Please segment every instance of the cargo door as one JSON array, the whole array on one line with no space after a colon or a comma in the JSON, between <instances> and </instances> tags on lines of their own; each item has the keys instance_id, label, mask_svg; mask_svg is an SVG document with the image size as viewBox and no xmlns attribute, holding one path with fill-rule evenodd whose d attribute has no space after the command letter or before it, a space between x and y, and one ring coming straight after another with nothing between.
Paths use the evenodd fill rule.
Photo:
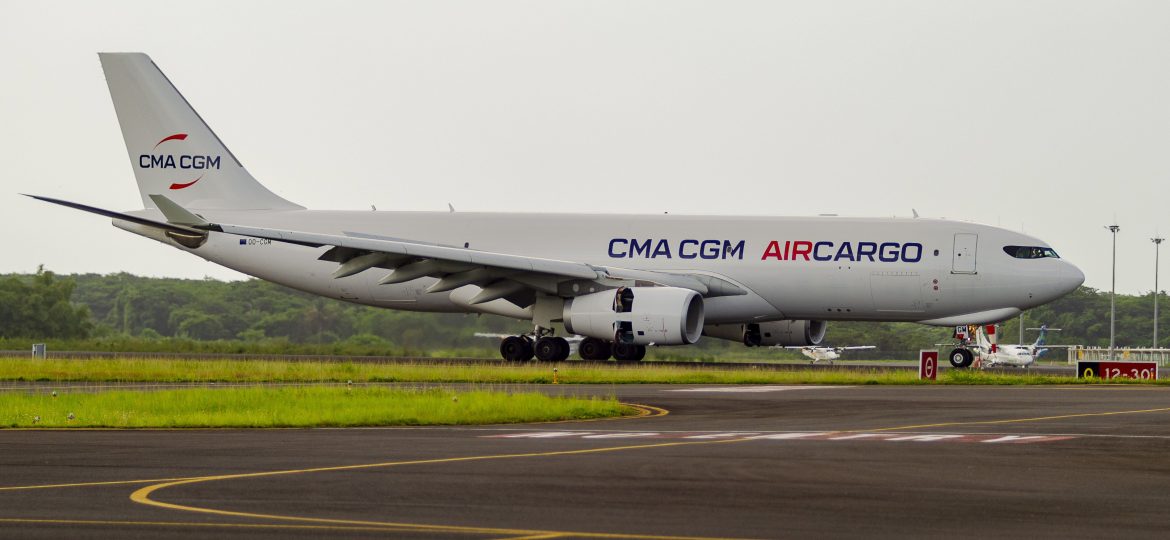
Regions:
<instances>
[{"instance_id":1,"label":"cargo door","mask_svg":"<svg viewBox=\"0 0 1170 540\"><path fill-rule=\"evenodd\" d=\"M957 274L976 274L976 259L978 236L977 234L963 233L954 234L954 247L952 265L952 273Z\"/></svg>"}]
</instances>

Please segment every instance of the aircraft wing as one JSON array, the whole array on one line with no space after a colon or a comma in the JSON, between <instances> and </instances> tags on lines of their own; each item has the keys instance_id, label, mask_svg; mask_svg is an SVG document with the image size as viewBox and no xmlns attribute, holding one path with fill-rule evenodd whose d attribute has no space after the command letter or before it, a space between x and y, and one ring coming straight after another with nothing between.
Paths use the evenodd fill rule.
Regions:
<instances>
[{"instance_id":1,"label":"aircraft wing","mask_svg":"<svg viewBox=\"0 0 1170 540\"><path fill-rule=\"evenodd\" d=\"M394 270L378 282L382 284L400 283L424 277L439 278L427 292L444 292L468 285L477 285L483 289L468 302L476 304L504 298L521 307L531 305L537 292L566 296L577 296L583 283L595 283L606 288L639 283L691 289L706 297L747 294L744 290L729 282L712 276L669 273L593 265L584 263L476 250L472 249L385 238L354 232L336 235L227 224L211 224L208 230L315 247L330 247L318 259L339 263L334 278L346 277L376 267Z\"/></svg>"},{"instance_id":2,"label":"aircraft wing","mask_svg":"<svg viewBox=\"0 0 1170 540\"><path fill-rule=\"evenodd\" d=\"M745 295L747 291L730 282L715 276L640 270L486 251L385 237L357 232L346 232L341 235L208 222L193 214L161 195L150 196L167 219L163 222L57 199L29 195L41 200L113 218L180 233L204 235L215 232L251 237L311 247L329 247L317 259L339 263L332 277L340 279L374 268L393 270L380 280L380 284L401 283L424 277L438 278L426 292L446 292L468 285L479 286L482 290L468 301L471 305L503 298L522 308L533 304L537 292L567 297L577 296L584 291L634 285L678 287L693 290L706 297Z\"/></svg>"},{"instance_id":3,"label":"aircraft wing","mask_svg":"<svg viewBox=\"0 0 1170 540\"><path fill-rule=\"evenodd\" d=\"M49 197L25 194L27 197L112 218L130 222L167 231L189 234L202 234L206 232L197 229L172 222L163 222L99 208L82 204Z\"/></svg>"}]
</instances>

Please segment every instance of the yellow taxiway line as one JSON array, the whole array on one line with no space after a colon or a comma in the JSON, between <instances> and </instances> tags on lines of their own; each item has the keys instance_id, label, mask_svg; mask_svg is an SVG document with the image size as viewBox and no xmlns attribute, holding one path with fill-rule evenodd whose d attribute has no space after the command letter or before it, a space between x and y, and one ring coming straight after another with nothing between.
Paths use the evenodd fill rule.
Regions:
<instances>
[{"instance_id":1,"label":"yellow taxiway line","mask_svg":"<svg viewBox=\"0 0 1170 540\"><path fill-rule=\"evenodd\" d=\"M659 443L576 450L458 457L299 469L202 477L163 482L140 488L131 494L130 499L138 503L165 509L240 518L262 519L333 525L377 527L424 532L444 532L493 535L504 535L522 538L551 538L562 536L618 539L673 540L712 540L708 537L672 536L574 531L560 531L496 528L337 519L243 512L182 505L153 500L150 496L160 490L171 487L212 481L381 468L401 466L526 458L592 454L643 449L734 443L750 440L742 438L713 441L698 441Z\"/></svg>"},{"instance_id":2,"label":"yellow taxiway line","mask_svg":"<svg viewBox=\"0 0 1170 540\"><path fill-rule=\"evenodd\" d=\"M272 527L394 531L476 534L506 536L515 540L533 540L568 536L617 539L680 540L698 540L698 537L686 537L594 532L533 530L337 519L243 512L182 505L155 500L150 497L165 488L214 481L394 467L402 466L577 455L659 448L737 443L754 440L749 438L644 444L576 450L457 457L375 463L196 477L24 486L0 487L0 491L69 487L150 484L133 492L130 497L133 502L164 509L230 517L295 522L299 524L235 524L164 522L0 519L0 523L39 523L173 526ZM1168 407L1164 408L1059 415L1010 419L969 421L897 426L853 431L894 431L943 427L1039 422L1073 418L1170 412ZM649 406L633 405L643 413L638 416L626 418L644 418L668 414L667 410Z\"/></svg>"}]
</instances>

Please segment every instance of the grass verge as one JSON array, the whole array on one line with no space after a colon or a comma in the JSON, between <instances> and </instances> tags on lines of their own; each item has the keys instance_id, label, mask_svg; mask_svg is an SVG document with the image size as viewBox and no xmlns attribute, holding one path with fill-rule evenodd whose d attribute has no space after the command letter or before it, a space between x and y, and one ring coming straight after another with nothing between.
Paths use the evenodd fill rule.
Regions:
<instances>
[{"instance_id":1,"label":"grass verge","mask_svg":"<svg viewBox=\"0 0 1170 540\"><path fill-rule=\"evenodd\" d=\"M552 383L553 366L537 364L510 365L506 364L452 365L418 364L390 364L243 360L91 359L87 360L9 358L0 360L0 381L80 382L239 383L375 382L421 382L502 384L517 383ZM599 366L577 366L567 363L557 365L559 383L571 384L931 384L918 380L916 370L853 369L849 370L817 369L783 371L766 369L713 369L702 366L657 366L650 364ZM942 372L936 384L980 385L1095 384L1103 381L1031 373L1007 374L988 373L972 370ZM1115 380L1110 383L1170 384L1170 380L1142 381Z\"/></svg>"},{"instance_id":2,"label":"grass verge","mask_svg":"<svg viewBox=\"0 0 1170 540\"><path fill-rule=\"evenodd\" d=\"M512 393L481 391L458 392L447 390L406 390L371 387L347 389L343 387L255 387L224 389L193 389L158 391L117 391L93 393L62 393L55 397L45 393L0 392L0 428L276 428L492 424L601 418L633 414L634 410L612 398L579 399L548 396L534 392Z\"/></svg>"}]
</instances>

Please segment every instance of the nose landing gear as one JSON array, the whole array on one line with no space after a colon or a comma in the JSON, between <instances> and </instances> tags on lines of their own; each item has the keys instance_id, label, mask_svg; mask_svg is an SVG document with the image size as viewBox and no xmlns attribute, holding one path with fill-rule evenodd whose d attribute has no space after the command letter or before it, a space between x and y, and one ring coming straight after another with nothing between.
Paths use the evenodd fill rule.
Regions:
<instances>
[{"instance_id":1,"label":"nose landing gear","mask_svg":"<svg viewBox=\"0 0 1170 540\"><path fill-rule=\"evenodd\" d=\"M956 348L951 351L949 360L952 366L956 368L965 368L971 366L974 360L974 356L972 352L965 348Z\"/></svg>"}]
</instances>

